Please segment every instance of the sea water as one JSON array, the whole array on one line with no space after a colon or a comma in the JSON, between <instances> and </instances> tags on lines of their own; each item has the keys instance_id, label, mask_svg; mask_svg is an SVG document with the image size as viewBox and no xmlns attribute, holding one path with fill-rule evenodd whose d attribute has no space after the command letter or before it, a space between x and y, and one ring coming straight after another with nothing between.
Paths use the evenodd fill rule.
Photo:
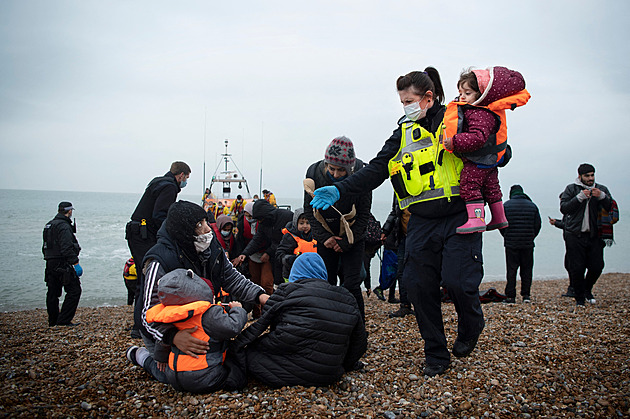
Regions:
<instances>
[{"instance_id":1,"label":"sea water","mask_svg":"<svg viewBox=\"0 0 630 419\"><path fill-rule=\"evenodd\" d=\"M77 238L82 248L80 262L84 270L81 280L83 291L79 305L91 307L125 305L127 292L122 277L123 267L130 254L124 235L125 226L142 194L13 190L0 190L0 311L13 311L45 307L46 286L44 282L45 263L41 254L43 226L56 215L57 206L60 201L71 201L76 209L73 215L77 223ZM540 235L536 238L534 280L561 278L567 278L563 267L564 245L561 231L548 223L546 215L559 215L558 208L546 208L540 207L543 225ZM630 235L630 223L626 222L628 213L622 211L621 220L614 228L616 244L605 250L606 272L630 272L630 264L628 239ZM505 280L505 260L502 236L498 231L483 233L485 281ZM372 212L383 223L391 209L391 202L374 202ZM288 204L295 208L302 205L301 198L286 198L278 197L279 204ZM372 264L372 288L378 284L378 258L374 257ZM196 202L200 201L200 197L183 192L178 198Z\"/></svg>"}]
</instances>

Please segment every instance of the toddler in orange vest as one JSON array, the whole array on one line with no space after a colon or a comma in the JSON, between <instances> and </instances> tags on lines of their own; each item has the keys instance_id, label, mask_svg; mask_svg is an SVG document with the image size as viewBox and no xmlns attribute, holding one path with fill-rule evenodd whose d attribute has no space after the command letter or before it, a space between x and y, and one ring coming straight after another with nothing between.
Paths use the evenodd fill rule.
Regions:
<instances>
[{"instance_id":1,"label":"toddler in orange vest","mask_svg":"<svg viewBox=\"0 0 630 419\"><path fill-rule=\"evenodd\" d=\"M460 196L466 202L468 221L456 229L457 233L464 234L504 228L508 226L503 207L497 167L505 165L512 155L507 145L507 129L505 123L505 109L513 109L526 103L531 95L525 90L525 81L520 73L503 67L493 67L485 70L470 70L462 73L458 82L459 97L448 105L445 115L446 137L443 142L443 147L461 157L464 163L460 178ZM484 201L488 203L492 216L492 221L486 225L484 217Z\"/></svg>"},{"instance_id":2,"label":"toddler in orange vest","mask_svg":"<svg viewBox=\"0 0 630 419\"><path fill-rule=\"evenodd\" d=\"M292 222L288 223L283 230L284 235L276 250L276 262L281 264L283 268L283 277L287 283L289 275L295 259L302 253L317 252L317 243L312 234L310 224L304 212L303 208L299 208L295 210Z\"/></svg>"},{"instance_id":3,"label":"toddler in orange vest","mask_svg":"<svg viewBox=\"0 0 630 419\"><path fill-rule=\"evenodd\" d=\"M169 323L181 330L197 327L192 336L206 341L210 344L206 354L195 358L182 352L175 346L171 346L166 368L162 374L156 372L155 364L157 360L153 360L145 348L132 347L127 350L127 357L132 363L142 366L160 381L170 383L176 390L197 393L207 393L222 389L231 391L243 388L247 381L245 372L234 363L228 355L226 359L226 352L229 341L240 333L247 321L247 313L239 302L231 302L227 304L212 304L214 294L210 284L189 270L177 269L161 277L158 284L159 304L148 310L146 315L147 321L157 323ZM159 356L156 350L156 358Z\"/></svg>"}]
</instances>

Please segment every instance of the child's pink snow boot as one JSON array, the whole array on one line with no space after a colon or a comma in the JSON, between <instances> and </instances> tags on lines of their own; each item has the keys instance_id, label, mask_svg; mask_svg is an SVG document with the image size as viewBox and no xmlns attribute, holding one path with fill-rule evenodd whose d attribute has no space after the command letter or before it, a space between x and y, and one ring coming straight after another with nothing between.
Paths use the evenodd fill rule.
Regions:
<instances>
[{"instance_id":1,"label":"child's pink snow boot","mask_svg":"<svg viewBox=\"0 0 630 419\"><path fill-rule=\"evenodd\" d=\"M464 224L456 229L456 233L460 234L464 234L482 232L486 231L486 226L484 218L484 201L473 201L466 204L466 208L468 215L468 221Z\"/></svg>"}]
</instances>

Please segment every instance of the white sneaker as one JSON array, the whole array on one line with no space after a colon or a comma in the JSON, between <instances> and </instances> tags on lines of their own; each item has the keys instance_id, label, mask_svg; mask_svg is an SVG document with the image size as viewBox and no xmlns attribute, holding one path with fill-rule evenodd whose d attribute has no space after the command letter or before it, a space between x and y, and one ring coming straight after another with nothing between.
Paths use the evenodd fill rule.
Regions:
<instances>
[{"instance_id":1,"label":"white sneaker","mask_svg":"<svg viewBox=\"0 0 630 419\"><path fill-rule=\"evenodd\" d=\"M591 304L596 304L596 299L594 298L586 298L585 301Z\"/></svg>"}]
</instances>

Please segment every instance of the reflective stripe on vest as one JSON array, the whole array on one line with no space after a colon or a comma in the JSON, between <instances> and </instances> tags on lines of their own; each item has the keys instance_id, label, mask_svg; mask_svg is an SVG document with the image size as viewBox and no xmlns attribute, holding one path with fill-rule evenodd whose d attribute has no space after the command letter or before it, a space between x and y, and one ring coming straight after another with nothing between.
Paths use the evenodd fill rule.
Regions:
<instances>
[{"instance_id":1,"label":"reflective stripe on vest","mask_svg":"<svg viewBox=\"0 0 630 419\"><path fill-rule=\"evenodd\" d=\"M176 326L178 330L182 330L197 327L197 329L191 335L208 343L210 337L206 333L203 328L202 321L202 316L213 304L207 301L198 301L189 304L169 306L165 306L161 303L149 309L146 314L146 318L148 322L170 323ZM212 344L206 356L195 358L177 351L171 351L169 358L169 367L174 371L195 371L207 368L213 364L222 363L225 358L225 350L218 354L212 351L213 346L218 347Z\"/></svg>"},{"instance_id":2,"label":"reflective stripe on vest","mask_svg":"<svg viewBox=\"0 0 630 419\"><path fill-rule=\"evenodd\" d=\"M459 195L459 178L463 165L462 160L450 153L446 152L440 145L444 135L444 127L443 123L435 134L433 134L416 123L402 123L401 130L402 134L400 148L396 154L389 162L388 166L390 178L393 185L400 208L404 209L418 202L451 197Z\"/></svg>"},{"instance_id":3,"label":"reflective stripe on vest","mask_svg":"<svg viewBox=\"0 0 630 419\"><path fill-rule=\"evenodd\" d=\"M297 255L304 253L317 252L317 241L314 239L310 241L305 240L292 234L287 228L282 229L283 234L290 234L295 240L298 246L294 250L294 254Z\"/></svg>"}]
</instances>

